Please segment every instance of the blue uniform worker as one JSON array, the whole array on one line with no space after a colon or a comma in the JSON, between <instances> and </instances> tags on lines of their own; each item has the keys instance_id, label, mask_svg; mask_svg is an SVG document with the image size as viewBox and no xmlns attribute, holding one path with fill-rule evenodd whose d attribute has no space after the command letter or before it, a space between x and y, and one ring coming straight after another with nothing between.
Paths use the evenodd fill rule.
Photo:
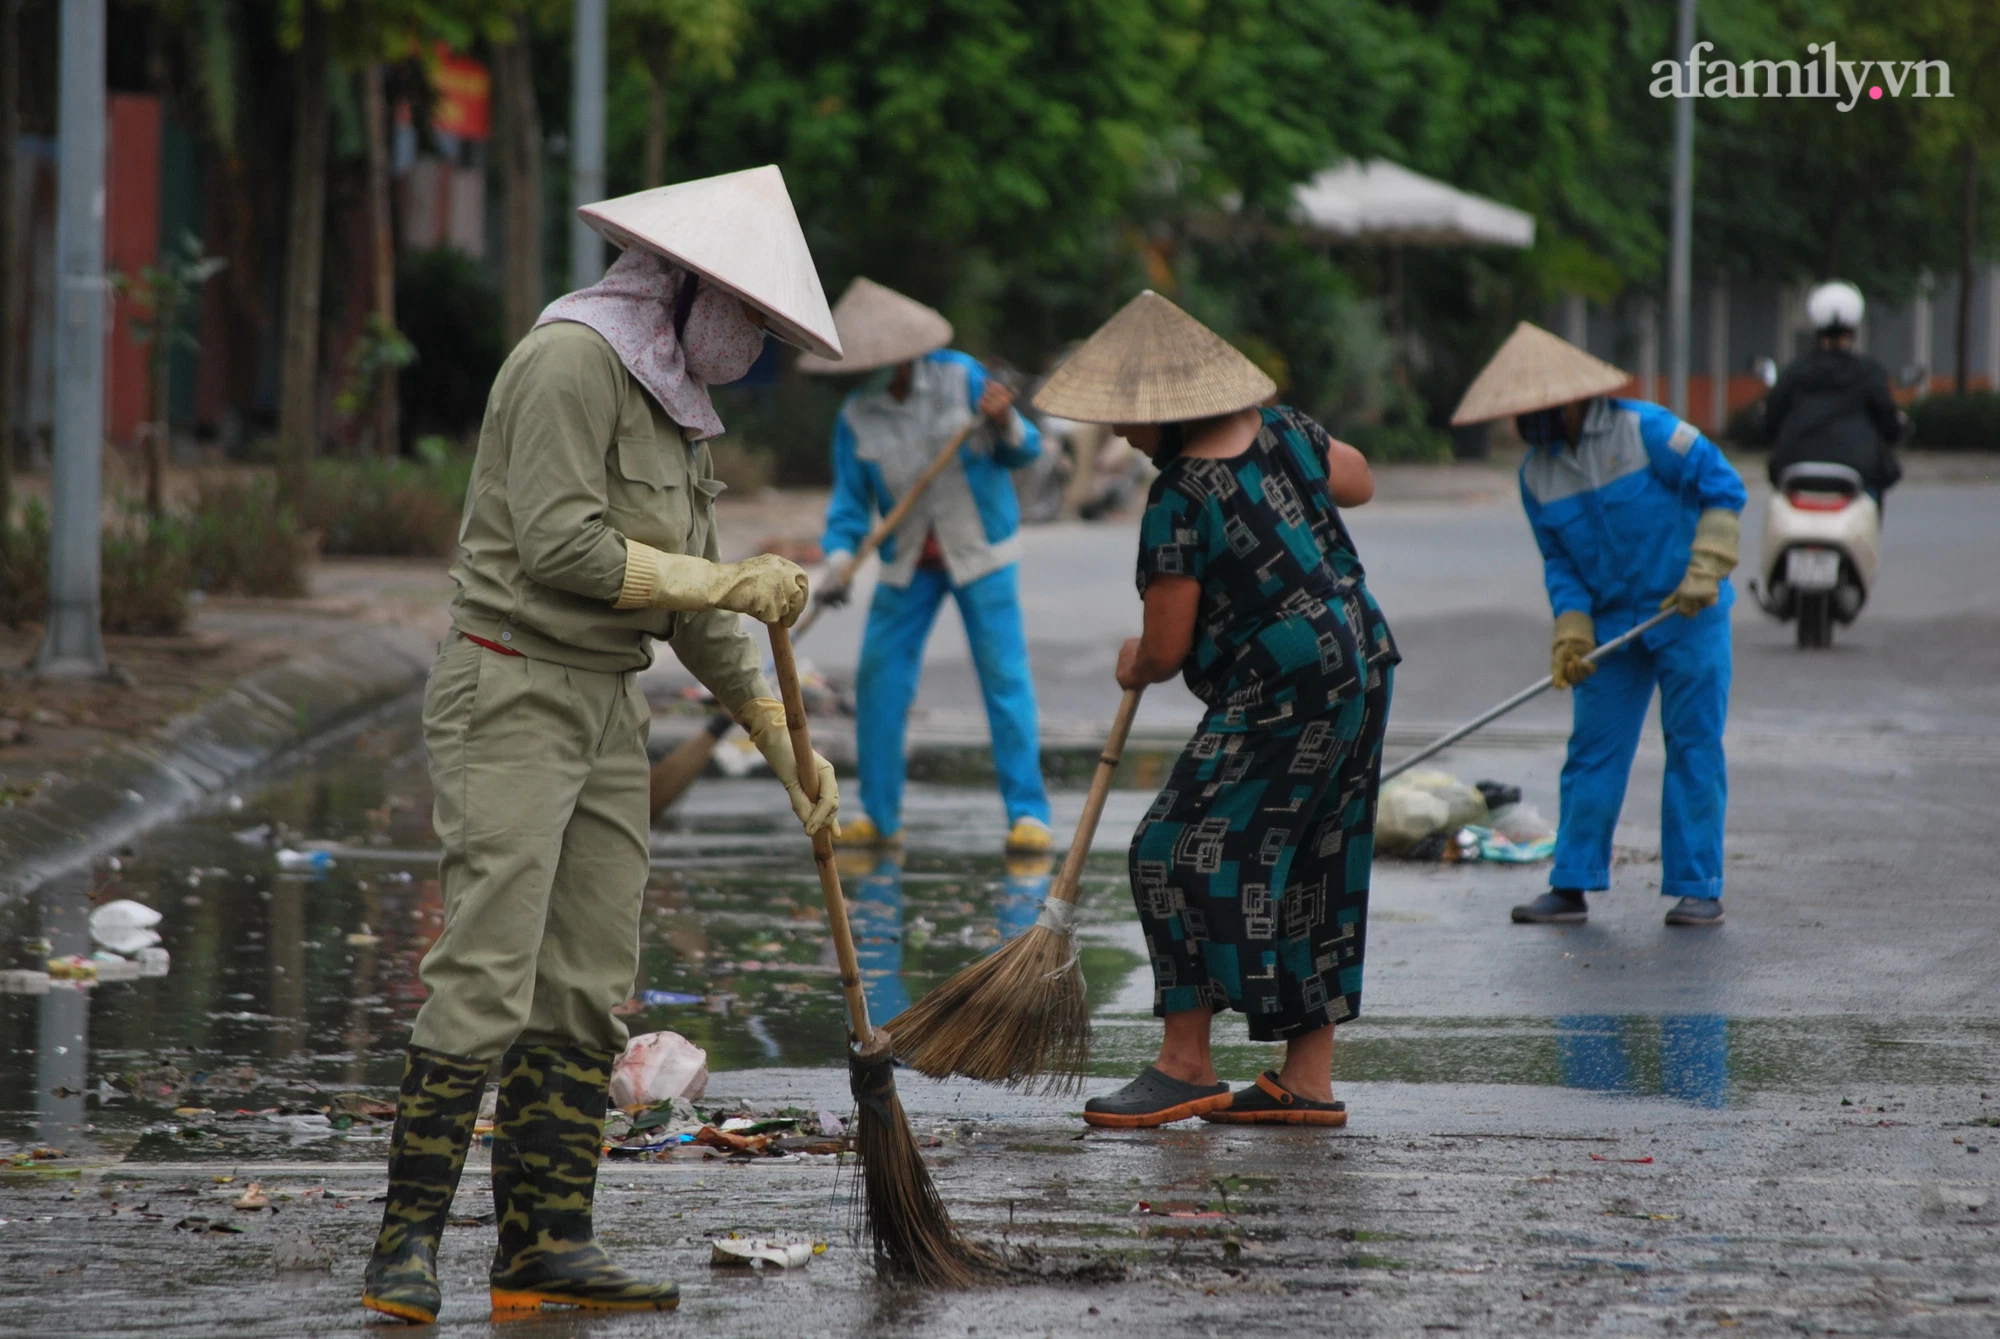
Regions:
<instances>
[{"instance_id":1,"label":"blue uniform worker","mask_svg":"<svg viewBox=\"0 0 2000 1339\"><path fill-rule=\"evenodd\" d=\"M1662 805L1662 893L1690 902L1669 915L1671 923L1709 923L1720 918L1727 781L1723 742L1731 673L1729 612L1735 593L1725 578L1735 562L1737 516L1746 502L1743 481L1712 441L1663 407L1638 401L1594 397L1578 406L1543 410L1518 419L1531 450L1520 470L1521 498L1545 563L1545 583L1558 624L1553 669L1559 686L1575 685L1573 728L1561 781L1561 815L1549 898L1573 904L1577 915L1534 915L1537 904L1517 909L1516 920L1582 919L1583 892L1609 888L1613 837L1646 713L1657 687L1667 754ZM1591 667L1581 660L1595 645L1628 631L1661 609L1678 603L1683 613Z\"/></svg>"},{"instance_id":2,"label":"blue uniform worker","mask_svg":"<svg viewBox=\"0 0 2000 1339\"><path fill-rule=\"evenodd\" d=\"M958 467L943 471L880 548L881 571L870 608L857 678L857 742L864 823L849 824L845 840L886 841L900 833L907 716L917 690L925 644L941 603L949 596L957 603L981 683L1011 848L1048 850L1050 808L1040 770L1037 711L1018 594L1019 510L1009 472L1036 459L1041 445L1038 430L1011 407L981 409L990 380L979 362L963 352L940 349L909 361L847 397L838 416L833 437L834 488L822 545L836 570L961 428L979 423L958 449Z\"/></svg>"}]
</instances>

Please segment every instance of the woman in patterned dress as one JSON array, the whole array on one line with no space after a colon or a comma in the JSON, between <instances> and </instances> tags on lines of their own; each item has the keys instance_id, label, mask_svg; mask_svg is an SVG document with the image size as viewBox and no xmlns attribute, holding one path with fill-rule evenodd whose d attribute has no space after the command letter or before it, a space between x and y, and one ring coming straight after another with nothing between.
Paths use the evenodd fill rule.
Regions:
<instances>
[{"instance_id":1,"label":"woman in patterned dress","mask_svg":"<svg viewBox=\"0 0 2000 1339\"><path fill-rule=\"evenodd\" d=\"M1374 487L1365 458L1293 408L1258 406L1275 388L1246 358L1162 297L1138 297L1062 367L1035 403L1067 417L1105 422L1160 466L1142 523L1138 571L1145 631L1122 648L1116 678L1128 690L1181 675L1208 711L1133 839L1129 868L1155 976L1155 1011L1166 1023L1158 1059L1121 1090L1086 1103L1085 1120L1097 1126L1146 1127L1195 1116L1224 1123L1345 1124L1345 1108L1331 1094L1330 1063L1335 1024L1358 1015L1381 747L1397 650L1336 508L1368 502ZM1209 1045L1211 1016L1227 1007L1246 1014L1251 1039L1286 1043L1283 1066L1235 1093L1215 1075Z\"/></svg>"}]
</instances>

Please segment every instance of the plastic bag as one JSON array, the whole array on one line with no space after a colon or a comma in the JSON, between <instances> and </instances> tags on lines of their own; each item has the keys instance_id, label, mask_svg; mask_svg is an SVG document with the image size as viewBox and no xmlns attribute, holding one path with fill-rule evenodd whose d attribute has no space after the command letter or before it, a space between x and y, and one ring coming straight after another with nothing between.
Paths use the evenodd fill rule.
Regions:
<instances>
[{"instance_id":1,"label":"plastic bag","mask_svg":"<svg viewBox=\"0 0 2000 1339\"><path fill-rule=\"evenodd\" d=\"M1489 827L1470 825L1458 831L1456 842L1459 859L1514 864L1539 863L1554 857L1555 839L1553 833L1537 839L1517 842Z\"/></svg>"},{"instance_id":2,"label":"plastic bag","mask_svg":"<svg viewBox=\"0 0 2000 1339\"><path fill-rule=\"evenodd\" d=\"M678 1097L694 1102L704 1094L709 1077L706 1052L675 1032L659 1031L632 1038L614 1066L610 1081L610 1101L615 1107L632 1108L648 1106Z\"/></svg>"},{"instance_id":3,"label":"plastic bag","mask_svg":"<svg viewBox=\"0 0 2000 1339\"><path fill-rule=\"evenodd\" d=\"M1557 828L1532 804L1518 801L1493 808L1490 815L1490 825L1493 831L1514 844L1531 845L1553 837Z\"/></svg>"},{"instance_id":4,"label":"plastic bag","mask_svg":"<svg viewBox=\"0 0 2000 1339\"><path fill-rule=\"evenodd\" d=\"M1444 772L1415 771L1396 778L1383 787L1379 797L1375 840L1378 851L1393 856L1404 855L1428 837L1470 825L1485 825L1488 819L1487 805L1479 790Z\"/></svg>"},{"instance_id":5,"label":"plastic bag","mask_svg":"<svg viewBox=\"0 0 2000 1339\"><path fill-rule=\"evenodd\" d=\"M161 943L161 936L151 928L162 921L161 913L141 903L127 899L118 899L98 907L89 916L89 927L92 939L115 952L129 954Z\"/></svg>"}]
</instances>

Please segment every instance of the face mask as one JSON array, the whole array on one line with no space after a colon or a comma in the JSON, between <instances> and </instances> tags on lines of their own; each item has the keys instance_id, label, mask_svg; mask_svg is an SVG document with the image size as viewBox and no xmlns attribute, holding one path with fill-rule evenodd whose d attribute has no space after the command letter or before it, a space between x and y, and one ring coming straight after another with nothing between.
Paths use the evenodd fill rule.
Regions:
<instances>
[{"instance_id":1,"label":"face mask","mask_svg":"<svg viewBox=\"0 0 2000 1339\"><path fill-rule=\"evenodd\" d=\"M765 332L749 319L740 301L734 296L704 281L700 285L680 339L687 372L709 386L734 382L746 375L762 351Z\"/></svg>"},{"instance_id":2,"label":"face mask","mask_svg":"<svg viewBox=\"0 0 2000 1339\"><path fill-rule=\"evenodd\" d=\"M1567 436L1561 407L1554 407L1516 416L1515 422L1518 434L1531 446L1542 447L1567 442Z\"/></svg>"}]
</instances>

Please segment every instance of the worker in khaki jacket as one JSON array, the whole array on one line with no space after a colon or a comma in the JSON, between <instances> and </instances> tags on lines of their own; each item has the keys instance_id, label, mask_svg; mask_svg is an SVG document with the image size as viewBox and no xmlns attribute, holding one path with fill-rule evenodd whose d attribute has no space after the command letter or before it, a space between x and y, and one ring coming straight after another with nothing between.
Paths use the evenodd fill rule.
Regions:
<instances>
[{"instance_id":1,"label":"worker in khaki jacket","mask_svg":"<svg viewBox=\"0 0 2000 1339\"><path fill-rule=\"evenodd\" d=\"M597 1308L662 1308L677 1302L676 1285L639 1279L612 1265L592 1235L591 1208L611 1067L627 1036L612 1008L627 999L637 971L641 901L649 866L647 708L636 681L661 638L751 733L809 833L834 825L838 801L832 768L816 756L819 801L806 801L781 708L761 672L761 649L739 617L790 625L806 603L806 574L778 556L719 562L709 439L722 431L706 389L746 373L768 331L825 356L839 357L836 331L778 169L766 167L609 200L580 212L625 251L599 284L555 301L503 364L490 395L462 520L452 630L430 674L423 714L441 856L446 925L421 967L428 996L413 1027L394 1127L387 1208L364 1284L364 1306L408 1322L433 1322L440 1302L434 1257L493 1062L501 1061L492 1164L498 1247L490 1278L496 1312L552 1304Z\"/></svg>"}]
</instances>

